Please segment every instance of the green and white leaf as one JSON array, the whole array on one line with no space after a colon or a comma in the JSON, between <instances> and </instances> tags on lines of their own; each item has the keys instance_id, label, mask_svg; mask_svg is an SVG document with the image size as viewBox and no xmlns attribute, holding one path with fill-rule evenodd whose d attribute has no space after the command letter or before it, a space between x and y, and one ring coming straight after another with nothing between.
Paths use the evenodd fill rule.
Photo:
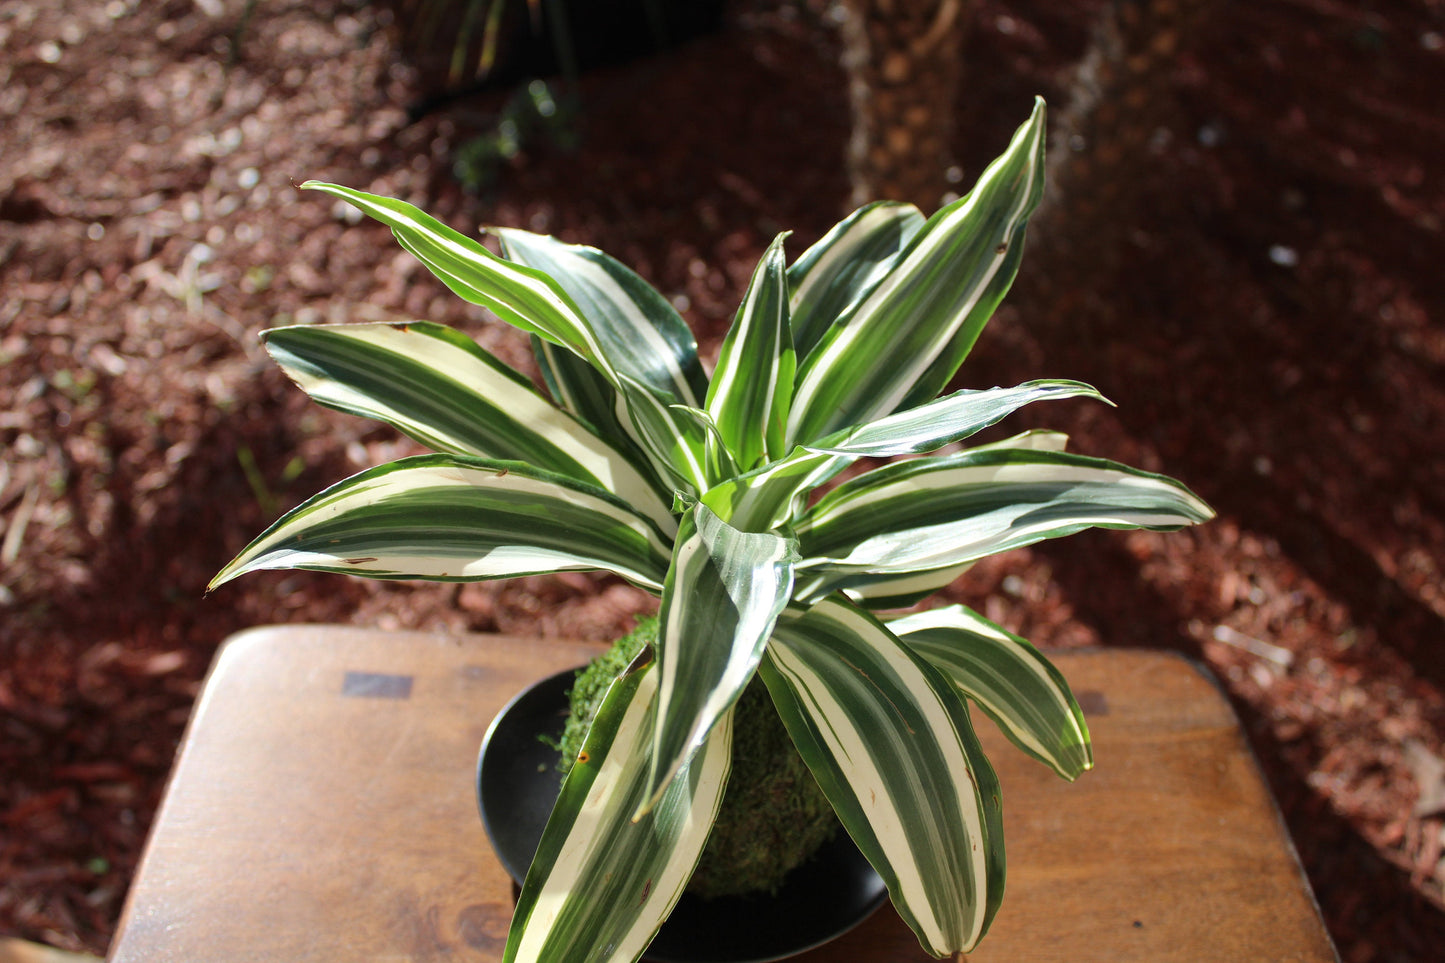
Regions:
<instances>
[{"instance_id":1,"label":"green and white leaf","mask_svg":"<svg viewBox=\"0 0 1445 963\"><path fill-rule=\"evenodd\" d=\"M1069 436L1062 432L1045 429L1032 429L996 442L970 447L970 451L976 453L987 451L1008 450L1024 450L1065 452Z\"/></svg>"},{"instance_id":2,"label":"green and white leaf","mask_svg":"<svg viewBox=\"0 0 1445 963\"><path fill-rule=\"evenodd\" d=\"M645 795L658 671L643 659L633 665L608 691L586 737L581 756L567 776L517 901L503 963L630 963L640 957L680 897L698 861L721 802L732 760L732 711L724 712L689 765L678 774L648 814L632 819Z\"/></svg>"},{"instance_id":3,"label":"green and white leaf","mask_svg":"<svg viewBox=\"0 0 1445 963\"><path fill-rule=\"evenodd\" d=\"M1026 640L1011 633L963 605L931 609L887 622L888 628L918 654L944 673L966 696L979 704L1019 748L1070 781L1093 766L1092 746L1084 716L1067 683L1056 667Z\"/></svg>"},{"instance_id":4,"label":"green and white leaf","mask_svg":"<svg viewBox=\"0 0 1445 963\"><path fill-rule=\"evenodd\" d=\"M546 386L556 404L589 425L601 435L611 438L618 444L631 443L631 437L617 417L617 391L605 377L582 358L566 348L532 334L530 338L534 357Z\"/></svg>"},{"instance_id":5,"label":"green and white leaf","mask_svg":"<svg viewBox=\"0 0 1445 963\"><path fill-rule=\"evenodd\" d=\"M788 289L783 245L787 235L780 233L760 259L745 296L725 340L707 394L706 406L737 464L747 471L766 458L781 458L784 453L784 438L796 367L793 340L789 322Z\"/></svg>"},{"instance_id":6,"label":"green and white leaf","mask_svg":"<svg viewBox=\"0 0 1445 963\"><path fill-rule=\"evenodd\" d=\"M1080 382L1063 380L1031 381L1012 388L997 387L985 390L961 390L929 403L890 415L870 423L843 430L804 447L811 451L866 457L883 458L930 452L963 439L998 422L1020 408L1039 400L1053 400L1084 396L1109 403L1095 388Z\"/></svg>"},{"instance_id":7,"label":"green and white leaf","mask_svg":"<svg viewBox=\"0 0 1445 963\"><path fill-rule=\"evenodd\" d=\"M705 473L709 486L723 479L730 479L736 476L739 469L717 425L707 410L679 405L672 405L671 410L676 418L693 423L704 439L704 459Z\"/></svg>"},{"instance_id":8,"label":"green and white leaf","mask_svg":"<svg viewBox=\"0 0 1445 963\"><path fill-rule=\"evenodd\" d=\"M734 704L751 679L778 616L791 595L796 549L794 541L774 534L737 531L699 502L684 516L664 588L660 613L658 655L660 681L647 806L651 805L702 744L709 731Z\"/></svg>"},{"instance_id":9,"label":"green and white leaf","mask_svg":"<svg viewBox=\"0 0 1445 963\"><path fill-rule=\"evenodd\" d=\"M691 488L691 483L672 466L670 457L645 451L634 436L631 413L614 386L595 368L570 350L533 335L531 341L534 355L545 383L556 404L592 428L599 436L609 439L618 450L629 452L633 463L643 467L664 501L669 501L681 488Z\"/></svg>"},{"instance_id":10,"label":"green and white leaf","mask_svg":"<svg viewBox=\"0 0 1445 963\"><path fill-rule=\"evenodd\" d=\"M1214 512L1176 480L1102 460L1059 452L997 448L895 463L846 481L818 501L800 520L796 530L805 560L799 566L799 598L811 598L890 575L937 570L1090 528L1172 530L1209 519Z\"/></svg>"},{"instance_id":11,"label":"green and white leaf","mask_svg":"<svg viewBox=\"0 0 1445 963\"><path fill-rule=\"evenodd\" d=\"M831 433L932 399L944 389L1013 280L1020 260L1025 222L1043 193L1044 110L1040 100L1030 120L1019 129L1005 153L987 168L972 193L930 217L883 280L833 324L800 368L788 431L788 441L804 445Z\"/></svg>"},{"instance_id":12,"label":"green and white leaf","mask_svg":"<svg viewBox=\"0 0 1445 963\"><path fill-rule=\"evenodd\" d=\"M491 228L490 232L501 240L504 257L542 272L555 280L587 319L599 350L614 370L626 374L675 403L698 407L708 387L699 359L694 338L682 317L661 294L629 268L594 247L564 243L552 237L515 229Z\"/></svg>"},{"instance_id":13,"label":"green and white leaf","mask_svg":"<svg viewBox=\"0 0 1445 963\"><path fill-rule=\"evenodd\" d=\"M684 406L673 405L638 382L623 374L617 399L616 416L649 460L654 471L676 490L694 496L708 487L711 481L708 470L709 433L704 424Z\"/></svg>"},{"instance_id":14,"label":"green and white leaf","mask_svg":"<svg viewBox=\"0 0 1445 963\"><path fill-rule=\"evenodd\" d=\"M828 482L857 458L849 456L838 456L796 448L789 456L717 484L703 494L702 501L721 517L737 527L750 531L772 530L789 523L796 517L803 500L812 490Z\"/></svg>"},{"instance_id":15,"label":"green and white leaf","mask_svg":"<svg viewBox=\"0 0 1445 963\"><path fill-rule=\"evenodd\" d=\"M924 223L924 217L914 206L894 201L879 201L863 206L844 219L804 253L788 269L791 323L797 359L804 359L836 319L856 301L873 289L893 266L899 254Z\"/></svg>"},{"instance_id":16,"label":"green and white leaf","mask_svg":"<svg viewBox=\"0 0 1445 963\"><path fill-rule=\"evenodd\" d=\"M968 951L984 935L1002 897L1005 871L1000 788L972 728L966 706L951 683L864 611L834 596L806 610L791 608L780 618L759 670L789 733L848 832L887 885L893 905L929 952L938 957Z\"/></svg>"},{"instance_id":17,"label":"green and white leaf","mask_svg":"<svg viewBox=\"0 0 1445 963\"><path fill-rule=\"evenodd\" d=\"M614 366L603 342L560 284L541 271L494 256L481 245L405 202L313 180L302 187L318 189L347 200L372 217L390 226L398 242L462 298L485 307L502 319L534 335L566 347L594 366L618 392L619 419L670 484L697 490L707 484L701 463L703 447L700 438L683 438L691 426L675 421L667 407L671 400L659 396L639 378Z\"/></svg>"},{"instance_id":18,"label":"green and white leaf","mask_svg":"<svg viewBox=\"0 0 1445 963\"><path fill-rule=\"evenodd\" d=\"M900 609L914 605L947 586L973 566L974 560L931 570L908 572L902 575L880 574L873 576L862 574L851 577L844 594L854 601L872 610ZM997 450L1033 450L1063 452L1068 440L1064 433L1046 430L1030 430L1000 441L968 449L974 453ZM825 580L822 576L802 573L794 593L800 598L820 597Z\"/></svg>"},{"instance_id":19,"label":"green and white leaf","mask_svg":"<svg viewBox=\"0 0 1445 963\"><path fill-rule=\"evenodd\" d=\"M976 564L971 561L934 570L912 572L899 576L881 576L877 578L856 581L843 591L847 597L873 611L905 608L914 605L950 584ZM811 595L813 582L808 582L800 591L799 595Z\"/></svg>"},{"instance_id":20,"label":"green and white leaf","mask_svg":"<svg viewBox=\"0 0 1445 963\"><path fill-rule=\"evenodd\" d=\"M539 395L527 381L459 331L438 324L417 322L409 324L304 325L272 329L263 334L268 352L289 376L318 403L349 413L384 421L436 451L523 462L612 492L648 516L665 532L675 531L676 521L651 481L632 464L628 456Z\"/></svg>"},{"instance_id":21,"label":"green and white leaf","mask_svg":"<svg viewBox=\"0 0 1445 963\"><path fill-rule=\"evenodd\" d=\"M459 297L489 309L501 319L531 333L569 348L612 376L587 322L557 282L539 271L498 258L477 241L463 235L407 202L323 182L307 181L302 188L320 190L348 201L371 217L388 225L400 244L415 256Z\"/></svg>"},{"instance_id":22,"label":"green and white leaf","mask_svg":"<svg viewBox=\"0 0 1445 963\"><path fill-rule=\"evenodd\" d=\"M604 491L523 464L450 455L425 455L401 459L342 480L289 512L254 540L213 579L212 588L246 572L273 569L301 569L385 578L422 578L441 581L472 581L560 571L608 570L648 590L661 591L670 560L671 544L648 518Z\"/></svg>"}]
</instances>

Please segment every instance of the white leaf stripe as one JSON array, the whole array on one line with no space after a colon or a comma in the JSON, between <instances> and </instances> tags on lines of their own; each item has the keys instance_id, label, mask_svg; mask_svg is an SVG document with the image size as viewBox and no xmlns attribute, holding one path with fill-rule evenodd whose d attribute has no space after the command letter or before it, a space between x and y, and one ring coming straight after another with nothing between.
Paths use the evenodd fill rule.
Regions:
<instances>
[{"instance_id":1,"label":"white leaf stripe","mask_svg":"<svg viewBox=\"0 0 1445 963\"><path fill-rule=\"evenodd\" d=\"M753 466L765 456L781 457L785 423L791 398L795 369L795 357L789 321L783 245L787 234L778 235L758 263L736 317L724 341L707 394L706 405L736 462L745 469Z\"/></svg>"},{"instance_id":2,"label":"white leaf stripe","mask_svg":"<svg viewBox=\"0 0 1445 963\"><path fill-rule=\"evenodd\" d=\"M888 627L909 647L947 675L964 694L979 704L1017 746L1070 781L1093 766L1091 742L1084 716L1061 672L1026 640L1007 631L964 606L950 606L917 613L887 622Z\"/></svg>"},{"instance_id":3,"label":"white leaf stripe","mask_svg":"<svg viewBox=\"0 0 1445 963\"><path fill-rule=\"evenodd\" d=\"M583 745L586 758L572 767L552 813L517 904L504 957L505 963L536 963L563 959L583 963L638 960L682 893L696 865L724 793L732 754L732 713L725 713L689 766L668 787L657 807L637 821L630 818L642 795L657 678L654 664L634 665L609 690Z\"/></svg>"},{"instance_id":4,"label":"white leaf stripe","mask_svg":"<svg viewBox=\"0 0 1445 963\"><path fill-rule=\"evenodd\" d=\"M498 316L527 331L567 347L595 366L618 391L619 420L648 454L654 466L673 476L670 480L695 489L703 484L702 445L676 444L678 427L666 411L666 406L635 378L615 368L589 323L558 283L541 271L497 257L475 242L407 203L313 180L302 185L342 197L392 228L399 243L418 258L461 297L489 308Z\"/></svg>"},{"instance_id":5,"label":"white leaf stripe","mask_svg":"<svg viewBox=\"0 0 1445 963\"><path fill-rule=\"evenodd\" d=\"M630 432L619 419L618 409L626 410L626 406L619 400L616 388L595 368L569 349L533 335L531 341L534 356L549 392L556 403L619 448L633 454L632 463L652 469L652 459L641 450ZM672 485L658 482L656 486L664 494L671 491ZM658 478L670 477L662 473Z\"/></svg>"},{"instance_id":6,"label":"white leaf stripe","mask_svg":"<svg viewBox=\"0 0 1445 963\"><path fill-rule=\"evenodd\" d=\"M924 223L922 214L913 205L881 200L861 207L838 224L800 257L789 269L791 327L798 359L805 358L831 324L848 306L871 290L896 262L898 254Z\"/></svg>"},{"instance_id":7,"label":"white leaf stripe","mask_svg":"<svg viewBox=\"0 0 1445 963\"><path fill-rule=\"evenodd\" d=\"M853 582L845 592L847 596L873 610L905 607L913 604L950 584L972 567L974 562L966 562L937 570L911 573L901 576L881 576L876 579Z\"/></svg>"},{"instance_id":8,"label":"white leaf stripe","mask_svg":"<svg viewBox=\"0 0 1445 963\"><path fill-rule=\"evenodd\" d=\"M322 182L308 181L301 187L320 190L345 199L370 216L390 226L399 243L420 260L462 298L489 308L498 316L530 332L567 346L605 369L606 361L600 358L585 322L555 282L540 272L499 259L479 243L459 233L414 206L401 201Z\"/></svg>"},{"instance_id":9,"label":"white leaf stripe","mask_svg":"<svg viewBox=\"0 0 1445 963\"><path fill-rule=\"evenodd\" d=\"M425 578L446 581L467 581L563 570L606 569L652 591L661 591L671 547L650 521L606 492L522 464L446 455L428 455L402 459L339 482L286 514L252 542L214 578L211 588L247 571L300 568L384 578Z\"/></svg>"},{"instance_id":10,"label":"white leaf stripe","mask_svg":"<svg viewBox=\"0 0 1445 963\"><path fill-rule=\"evenodd\" d=\"M661 674L648 793L643 804L649 807L700 745L711 727L736 701L752 677L778 615L791 594L795 546L791 540L771 533L738 532L699 502L683 520L664 587L660 614L658 660Z\"/></svg>"},{"instance_id":11,"label":"white leaf stripe","mask_svg":"<svg viewBox=\"0 0 1445 963\"><path fill-rule=\"evenodd\" d=\"M1030 450L1062 452L1067 448L1068 437L1066 433L1045 429L1034 429L1023 432L1000 441L971 447L969 450L975 453L994 450Z\"/></svg>"},{"instance_id":12,"label":"white leaf stripe","mask_svg":"<svg viewBox=\"0 0 1445 963\"><path fill-rule=\"evenodd\" d=\"M391 227L400 244L419 259L460 296L484 306L516 326L567 347L593 365L618 391L619 420L645 451L662 476L683 487L697 490L705 484L701 441L694 445L681 437L685 433L650 390L632 376L615 368L593 329L558 283L540 271L498 258L475 242L407 203L321 182L308 182L303 185L340 196Z\"/></svg>"},{"instance_id":13,"label":"white leaf stripe","mask_svg":"<svg viewBox=\"0 0 1445 963\"><path fill-rule=\"evenodd\" d=\"M918 407L899 412L870 423L843 430L820 441L803 446L810 451L879 458L928 452L958 441L994 424L1021 408L1036 401L1087 396L1108 403L1093 387L1073 380L1031 381L1012 388L997 387L984 390L962 390Z\"/></svg>"},{"instance_id":14,"label":"white leaf stripe","mask_svg":"<svg viewBox=\"0 0 1445 963\"><path fill-rule=\"evenodd\" d=\"M597 370L564 347L534 337L533 350L546 381L557 402L612 440L617 447L636 454L633 463L643 465L657 481L652 485L670 502L680 492L692 495L702 488L710 470L706 452L709 442L696 422L697 410L668 405L653 396L640 382L628 382L630 394L616 389ZM665 529L670 532L677 530L675 518Z\"/></svg>"},{"instance_id":15,"label":"white leaf stripe","mask_svg":"<svg viewBox=\"0 0 1445 963\"><path fill-rule=\"evenodd\" d=\"M787 434L790 442L805 443L844 426L861 423L898 409L968 325L975 336L1002 291L1011 280L1020 257L1023 225L1041 193L1044 130L1043 104L1039 101L1030 120L1018 130L1005 153L987 168L971 194L934 215L915 236L893 270L859 304L832 327L801 369ZM878 364L878 354L887 347L891 364Z\"/></svg>"},{"instance_id":16,"label":"white leaf stripe","mask_svg":"<svg viewBox=\"0 0 1445 963\"><path fill-rule=\"evenodd\" d=\"M953 455L891 464L845 482L824 498L805 520L805 527L816 528L834 522L838 517L867 508L890 507L909 508L904 500L894 497L901 491L927 491L967 498L977 488L990 493L1028 495L1029 491L1006 492L1007 487L1040 485L1063 488L1093 484L1116 493L1118 502L1138 501L1139 510L1196 515L1209 518L1214 512L1181 484L1173 479L1096 458L1057 452L1025 449L974 450Z\"/></svg>"},{"instance_id":17,"label":"white leaf stripe","mask_svg":"<svg viewBox=\"0 0 1445 963\"><path fill-rule=\"evenodd\" d=\"M984 933L1001 897L1004 868L999 786L968 721L967 710L947 680L865 613L842 601L827 599L803 613L791 608L780 620L760 669L789 732L851 836L887 883L895 907L929 952L939 956L969 950Z\"/></svg>"},{"instance_id":18,"label":"white leaf stripe","mask_svg":"<svg viewBox=\"0 0 1445 963\"><path fill-rule=\"evenodd\" d=\"M449 328L425 322L405 324L361 324L298 326L273 329L263 335L269 353L294 381L322 405L387 422L438 451L520 461L607 489L644 512L665 531L675 531L675 520L654 487L621 452L536 393L529 383L464 335Z\"/></svg>"},{"instance_id":19,"label":"white leaf stripe","mask_svg":"<svg viewBox=\"0 0 1445 963\"><path fill-rule=\"evenodd\" d=\"M614 400L614 390L597 371L569 350L534 334L530 336L533 354L548 390L556 404L580 419L598 428L599 421L598 412L603 411L610 417Z\"/></svg>"},{"instance_id":20,"label":"white leaf stripe","mask_svg":"<svg viewBox=\"0 0 1445 963\"><path fill-rule=\"evenodd\" d=\"M986 324L1011 287L1022 262L1028 217L1042 195L1042 175L1038 174L1034 183L1036 189L1012 223L1011 231L1006 234L1007 251L987 280L969 300L968 313L959 321L950 337L938 340L932 361L914 377L911 385L896 392L892 410L911 407L932 400L947 386L973 347Z\"/></svg>"},{"instance_id":21,"label":"white leaf stripe","mask_svg":"<svg viewBox=\"0 0 1445 963\"><path fill-rule=\"evenodd\" d=\"M682 414L641 384L624 375L621 379L616 402L615 417L639 444L659 476L670 480L675 488L693 496L709 486L706 452L707 443L705 433L696 418Z\"/></svg>"},{"instance_id":22,"label":"white leaf stripe","mask_svg":"<svg viewBox=\"0 0 1445 963\"><path fill-rule=\"evenodd\" d=\"M834 456L796 448L788 457L722 482L704 493L702 499L713 511L736 527L752 531L775 529L797 516L797 507L808 493L834 477L856 459L850 456Z\"/></svg>"},{"instance_id":23,"label":"white leaf stripe","mask_svg":"<svg viewBox=\"0 0 1445 963\"><path fill-rule=\"evenodd\" d=\"M596 248L562 243L553 238L515 229L492 228L509 259L546 273L566 291L588 321L611 365L678 403L696 407L701 396L697 390L705 381L697 356L696 345L689 328L665 298L632 271Z\"/></svg>"},{"instance_id":24,"label":"white leaf stripe","mask_svg":"<svg viewBox=\"0 0 1445 963\"><path fill-rule=\"evenodd\" d=\"M707 410L679 405L670 405L668 409L671 417L680 424L689 424L703 441L703 461L705 476L709 485L715 484L717 479L730 479L738 474L738 467L722 438L718 427Z\"/></svg>"},{"instance_id":25,"label":"white leaf stripe","mask_svg":"<svg viewBox=\"0 0 1445 963\"><path fill-rule=\"evenodd\" d=\"M796 527L805 559L799 568L833 576L819 591L850 586L848 577L935 570L1092 527L1170 530L1209 519L1214 512L1177 481L1101 460L1051 451L988 449L889 465L846 482L819 500Z\"/></svg>"}]
</instances>

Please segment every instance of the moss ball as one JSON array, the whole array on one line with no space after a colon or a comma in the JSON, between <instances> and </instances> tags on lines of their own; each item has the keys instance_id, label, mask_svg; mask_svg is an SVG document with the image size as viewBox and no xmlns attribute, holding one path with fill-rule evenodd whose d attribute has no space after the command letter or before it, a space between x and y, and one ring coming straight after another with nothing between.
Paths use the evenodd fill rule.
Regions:
<instances>
[{"instance_id":1,"label":"moss ball","mask_svg":"<svg viewBox=\"0 0 1445 963\"><path fill-rule=\"evenodd\" d=\"M720 811L688 890L706 898L776 891L789 871L801 864L836 833L839 825L835 814L790 739L760 678L755 677L739 699L735 718L732 770ZM567 771L580 750L588 727L609 685L644 647L656 640L656 618L642 621L635 630L580 672L569 697L571 712L560 743L562 770Z\"/></svg>"}]
</instances>

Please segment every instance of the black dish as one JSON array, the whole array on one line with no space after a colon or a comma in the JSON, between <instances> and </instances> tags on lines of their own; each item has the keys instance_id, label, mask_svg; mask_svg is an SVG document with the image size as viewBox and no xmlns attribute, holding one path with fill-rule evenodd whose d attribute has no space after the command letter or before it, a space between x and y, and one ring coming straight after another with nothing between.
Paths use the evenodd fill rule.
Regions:
<instances>
[{"instance_id":1,"label":"black dish","mask_svg":"<svg viewBox=\"0 0 1445 963\"><path fill-rule=\"evenodd\" d=\"M776 895L705 900L685 893L647 951L646 958L657 963L765 963L794 955L840 936L871 914L886 899L886 887L845 833L840 833L808 862L792 872ZM557 753L539 737L559 738L567 713L567 694L575 674L570 670L541 681L518 695L501 711L484 737L477 772L478 798L484 827L504 867L518 883L524 878L562 783L556 767Z\"/></svg>"}]
</instances>

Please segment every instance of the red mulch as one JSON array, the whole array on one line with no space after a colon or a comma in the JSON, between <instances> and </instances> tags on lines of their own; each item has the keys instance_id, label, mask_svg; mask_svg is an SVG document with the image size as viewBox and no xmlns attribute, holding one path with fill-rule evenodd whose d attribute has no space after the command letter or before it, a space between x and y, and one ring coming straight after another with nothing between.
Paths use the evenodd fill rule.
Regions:
<instances>
[{"instance_id":1,"label":"red mulch","mask_svg":"<svg viewBox=\"0 0 1445 963\"><path fill-rule=\"evenodd\" d=\"M797 252L842 213L847 104L826 2L740 1L724 34L586 79L581 150L532 149L512 163L490 196L467 196L449 175L450 156L503 102L489 93L407 124L405 108L420 92L377 8L357 0L261 0L232 59L242 0L0 0L0 794L0 932L103 952L198 684L219 641L248 624L298 620L610 637L650 601L608 579L573 576L461 587L413 586L284 573L251 576L204 597L207 579L273 516L329 481L404 450L389 432L312 406L269 365L254 334L277 322L425 317L456 323L525 366L525 343L451 298L375 227L292 185L316 176L412 199L460 228L510 223L604 246L685 303L710 354L755 261L777 229L792 228ZM1345 960L1435 961L1445 943L1445 497L1445 242L1440 156L1445 156L1445 6L1437 0L1285 0L1271 5L1226 4L1178 65L1187 121L1161 139L1122 269L1064 300L1043 298L1027 274L962 374L968 385L1068 376L1096 383L1120 409L1069 402L1012 421L1068 429L1075 449L1164 470L1186 480L1221 511L1216 523L1177 535L1088 534L982 563L949 591L1044 644L1164 645L1197 656L1217 673L1239 709ZM1025 115L1033 92L1059 97L1098 3L986 0L969 44L958 152L971 179Z\"/></svg>"}]
</instances>

